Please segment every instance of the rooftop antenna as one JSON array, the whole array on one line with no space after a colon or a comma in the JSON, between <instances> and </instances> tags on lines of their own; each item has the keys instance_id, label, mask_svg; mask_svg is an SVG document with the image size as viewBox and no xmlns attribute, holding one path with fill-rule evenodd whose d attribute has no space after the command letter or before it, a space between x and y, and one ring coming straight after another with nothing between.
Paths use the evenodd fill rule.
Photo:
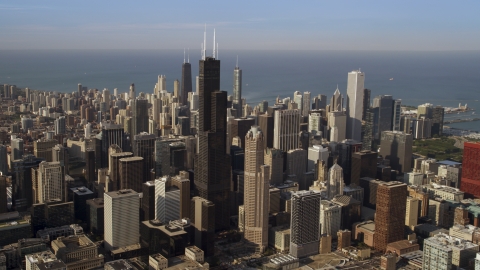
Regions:
<instances>
[{"instance_id":1,"label":"rooftop antenna","mask_svg":"<svg viewBox=\"0 0 480 270\"><path fill-rule=\"evenodd\" d=\"M202 60L205 60L206 58L206 22L205 25L204 36L203 51Z\"/></svg>"},{"instance_id":2,"label":"rooftop antenna","mask_svg":"<svg viewBox=\"0 0 480 270\"><path fill-rule=\"evenodd\" d=\"M189 47L188 49L188 64L189 62Z\"/></svg>"},{"instance_id":3,"label":"rooftop antenna","mask_svg":"<svg viewBox=\"0 0 480 270\"><path fill-rule=\"evenodd\" d=\"M185 56L185 47L184 49L184 62L182 63L186 63L185 60L186 59Z\"/></svg>"},{"instance_id":4,"label":"rooftop antenna","mask_svg":"<svg viewBox=\"0 0 480 270\"><path fill-rule=\"evenodd\" d=\"M215 33L215 28L214 28L213 43L213 52L212 57L215 58L216 56L216 48Z\"/></svg>"},{"instance_id":5,"label":"rooftop antenna","mask_svg":"<svg viewBox=\"0 0 480 270\"><path fill-rule=\"evenodd\" d=\"M238 56L237 54L236 67L237 69L238 67Z\"/></svg>"},{"instance_id":6,"label":"rooftop antenna","mask_svg":"<svg viewBox=\"0 0 480 270\"><path fill-rule=\"evenodd\" d=\"M217 44L216 55L217 53L216 59L218 59L218 42Z\"/></svg>"}]
</instances>

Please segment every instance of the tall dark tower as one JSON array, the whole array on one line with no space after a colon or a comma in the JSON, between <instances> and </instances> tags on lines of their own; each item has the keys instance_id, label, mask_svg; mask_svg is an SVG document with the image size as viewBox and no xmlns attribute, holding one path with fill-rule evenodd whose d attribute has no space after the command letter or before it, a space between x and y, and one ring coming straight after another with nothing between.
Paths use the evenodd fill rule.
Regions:
<instances>
[{"instance_id":1,"label":"tall dark tower","mask_svg":"<svg viewBox=\"0 0 480 270\"><path fill-rule=\"evenodd\" d=\"M184 62L182 66L181 88L181 98L180 100L182 105L187 105L187 100L189 91L190 92L192 92L192 82L191 65L189 62L189 56L187 62L185 62L185 51L184 54Z\"/></svg>"},{"instance_id":2,"label":"tall dark tower","mask_svg":"<svg viewBox=\"0 0 480 270\"><path fill-rule=\"evenodd\" d=\"M236 66L234 70L233 77L233 83L234 81L233 88L233 106L235 110L236 108L237 117L243 116L242 115L242 110L243 106L242 101L242 70L239 68L238 63L238 55L237 57L237 61Z\"/></svg>"},{"instance_id":3,"label":"tall dark tower","mask_svg":"<svg viewBox=\"0 0 480 270\"><path fill-rule=\"evenodd\" d=\"M198 132L199 142L199 153L196 155L194 181L197 194L201 197L214 203L215 205L215 230L223 230L229 228L229 220L230 216L229 205L229 193L231 185L230 180L231 176L230 157L226 152L226 125L227 93L224 91L220 91L220 61L212 57L206 57L204 52L203 59L199 61L199 128Z\"/></svg>"}]
</instances>

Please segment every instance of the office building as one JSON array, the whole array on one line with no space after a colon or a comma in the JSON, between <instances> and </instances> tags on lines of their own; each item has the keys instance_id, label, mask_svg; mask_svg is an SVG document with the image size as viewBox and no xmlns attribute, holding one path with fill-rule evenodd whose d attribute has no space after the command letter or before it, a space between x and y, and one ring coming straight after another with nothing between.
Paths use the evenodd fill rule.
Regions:
<instances>
[{"instance_id":1,"label":"office building","mask_svg":"<svg viewBox=\"0 0 480 270\"><path fill-rule=\"evenodd\" d=\"M361 125L363 110L363 105L364 83L365 78L364 73L359 70L355 70L348 73L347 91L347 110L346 108L347 119L346 138L351 139L358 141L361 141Z\"/></svg>"},{"instance_id":2,"label":"office building","mask_svg":"<svg viewBox=\"0 0 480 270\"><path fill-rule=\"evenodd\" d=\"M331 236L336 237L336 232L340 231L341 223L341 206L332 202L328 200L322 200L320 206L320 216L321 234L326 234Z\"/></svg>"},{"instance_id":3,"label":"office building","mask_svg":"<svg viewBox=\"0 0 480 270\"><path fill-rule=\"evenodd\" d=\"M365 121L366 119L366 115L367 111L371 106L370 100L371 96L371 90L369 89L364 89L363 94L363 105L362 116L362 120Z\"/></svg>"},{"instance_id":4,"label":"office building","mask_svg":"<svg viewBox=\"0 0 480 270\"><path fill-rule=\"evenodd\" d=\"M132 189L136 192L142 192L142 185L144 180L138 176L142 176L145 174L143 173L144 165L143 166L144 159L141 157L136 157L132 157L122 158L118 160L119 164L119 175L120 189Z\"/></svg>"},{"instance_id":5,"label":"office building","mask_svg":"<svg viewBox=\"0 0 480 270\"><path fill-rule=\"evenodd\" d=\"M345 185L343 175L343 169L339 165L335 163L329 170L328 175L329 177L327 187L327 197L330 201L332 199L337 195L343 195L343 190Z\"/></svg>"},{"instance_id":6,"label":"office building","mask_svg":"<svg viewBox=\"0 0 480 270\"><path fill-rule=\"evenodd\" d=\"M139 224L138 220L139 214L140 202L138 193L131 189L126 189L118 191L108 192L104 194L104 208L105 212L104 225L104 238L105 248L110 251L122 247L133 245L139 243Z\"/></svg>"},{"instance_id":7,"label":"office building","mask_svg":"<svg viewBox=\"0 0 480 270\"><path fill-rule=\"evenodd\" d=\"M407 185L397 181L393 181L379 184L377 188L377 204L375 218L376 227L375 232L374 247L376 250L385 251L387 244L398 241L403 239L404 233L407 193Z\"/></svg>"},{"instance_id":8,"label":"office building","mask_svg":"<svg viewBox=\"0 0 480 270\"><path fill-rule=\"evenodd\" d=\"M264 163L270 167L270 183L275 185L279 185L283 183L283 175L284 157L283 153L281 150L272 148L266 148L264 154Z\"/></svg>"},{"instance_id":9,"label":"office building","mask_svg":"<svg viewBox=\"0 0 480 270\"><path fill-rule=\"evenodd\" d=\"M318 161L322 161L327 162L330 154L329 149L320 145L312 145L314 146L308 148L308 154L307 171L314 171L316 165Z\"/></svg>"},{"instance_id":10,"label":"office building","mask_svg":"<svg viewBox=\"0 0 480 270\"><path fill-rule=\"evenodd\" d=\"M42 140L38 140L34 141L34 154L37 158L41 158L46 160L47 162L51 162L52 160L52 150L58 142L58 141L51 139L40 139Z\"/></svg>"},{"instance_id":11,"label":"office building","mask_svg":"<svg viewBox=\"0 0 480 270\"><path fill-rule=\"evenodd\" d=\"M296 109L289 110L279 110L275 111L274 122L274 140L273 144L274 148L279 149L285 152L299 147L299 139L298 135L300 132L300 115L301 117L300 110Z\"/></svg>"},{"instance_id":12,"label":"office building","mask_svg":"<svg viewBox=\"0 0 480 270\"><path fill-rule=\"evenodd\" d=\"M479 250L479 246L470 242L453 237L443 233L439 233L424 240L422 269L427 270L441 270L466 268L469 264L470 260L475 258L476 254Z\"/></svg>"},{"instance_id":13,"label":"office building","mask_svg":"<svg viewBox=\"0 0 480 270\"><path fill-rule=\"evenodd\" d=\"M60 117L54 120L55 131L55 135L61 134L65 134L66 130L66 123L65 116L60 116Z\"/></svg>"},{"instance_id":14,"label":"office building","mask_svg":"<svg viewBox=\"0 0 480 270\"><path fill-rule=\"evenodd\" d=\"M264 165L263 136L262 131L256 126L252 126L250 130L245 137L245 159L244 182L244 203L245 219L244 223L245 227L244 236L245 240L253 245L256 251L262 253L266 248L268 244L268 225L269 199L270 166Z\"/></svg>"},{"instance_id":15,"label":"office building","mask_svg":"<svg viewBox=\"0 0 480 270\"><path fill-rule=\"evenodd\" d=\"M59 199L54 199L44 203L34 204L32 206L31 211L33 233L36 234L37 231L47 228L58 227L69 225L75 223L74 210L74 202L64 202Z\"/></svg>"},{"instance_id":16,"label":"office building","mask_svg":"<svg viewBox=\"0 0 480 270\"><path fill-rule=\"evenodd\" d=\"M166 224L170 221L179 219L180 213L180 191L178 187L172 185L172 180L167 176L155 180L155 219L156 219Z\"/></svg>"},{"instance_id":17,"label":"office building","mask_svg":"<svg viewBox=\"0 0 480 270\"><path fill-rule=\"evenodd\" d=\"M398 171L401 173L411 172L412 154L413 140L412 135L397 131L386 131L382 133L380 151L380 155L384 158L389 160L391 168Z\"/></svg>"},{"instance_id":18,"label":"office building","mask_svg":"<svg viewBox=\"0 0 480 270\"><path fill-rule=\"evenodd\" d=\"M394 103L391 95L381 95L374 98L373 103L373 108L378 108L378 114L376 114L377 119L376 119L374 127L374 139L378 141L380 140L381 135L383 131L392 131L393 105Z\"/></svg>"},{"instance_id":19,"label":"office building","mask_svg":"<svg viewBox=\"0 0 480 270\"><path fill-rule=\"evenodd\" d=\"M128 144L123 126L115 124L112 122L105 121L101 123L101 128L102 130L100 138L101 138L101 161L100 163L102 168L108 167L109 157L109 148L113 145L117 145L122 151L126 152L130 148ZM130 138L133 139L133 135L131 135Z\"/></svg>"},{"instance_id":20,"label":"office building","mask_svg":"<svg viewBox=\"0 0 480 270\"><path fill-rule=\"evenodd\" d=\"M266 113L258 116L258 124L264 135L264 149L271 148L273 148L274 128L274 116L267 111Z\"/></svg>"},{"instance_id":21,"label":"office building","mask_svg":"<svg viewBox=\"0 0 480 270\"><path fill-rule=\"evenodd\" d=\"M63 200L65 199L64 174L59 162L44 162L46 161L40 163L38 169L32 169L32 178L33 188L35 203L44 203L51 200L58 199Z\"/></svg>"},{"instance_id":22,"label":"office building","mask_svg":"<svg viewBox=\"0 0 480 270\"><path fill-rule=\"evenodd\" d=\"M298 191L291 194L291 231L290 254L295 257L300 258L318 254L319 250L320 232L320 225L319 221L321 194L313 191Z\"/></svg>"},{"instance_id":23,"label":"office building","mask_svg":"<svg viewBox=\"0 0 480 270\"><path fill-rule=\"evenodd\" d=\"M191 198L190 197L190 180L186 177L188 177L188 172L184 171L179 174L179 175L172 178L171 177L172 185L178 188L180 195L179 201L180 203L180 207L179 205L180 210L179 212L180 214L180 218L189 218L190 216L190 209L191 211L190 202ZM144 197L145 199L145 194Z\"/></svg>"},{"instance_id":24,"label":"office building","mask_svg":"<svg viewBox=\"0 0 480 270\"><path fill-rule=\"evenodd\" d=\"M2 172L5 176L8 172L8 168L7 147L4 145L0 145L0 172Z\"/></svg>"},{"instance_id":25,"label":"office building","mask_svg":"<svg viewBox=\"0 0 480 270\"><path fill-rule=\"evenodd\" d=\"M329 135L330 141L336 142L340 142L346 139L347 137L347 128L346 130L347 122L347 116L344 111L335 111L333 112L329 112L328 115L328 124L330 129L330 133Z\"/></svg>"},{"instance_id":26,"label":"office building","mask_svg":"<svg viewBox=\"0 0 480 270\"><path fill-rule=\"evenodd\" d=\"M337 246L337 250L343 250L341 249L347 248L351 246L351 231L346 229L344 230L339 230L337 233L338 242Z\"/></svg>"},{"instance_id":27,"label":"office building","mask_svg":"<svg viewBox=\"0 0 480 270\"><path fill-rule=\"evenodd\" d=\"M236 118L238 119L233 119L231 123L231 134L228 134L232 137L230 138L239 137L240 141L241 141L241 145L238 146L245 150L245 137L250 128L255 125L255 119L251 118Z\"/></svg>"},{"instance_id":28,"label":"office building","mask_svg":"<svg viewBox=\"0 0 480 270\"><path fill-rule=\"evenodd\" d=\"M308 132L312 133L313 134L323 135L322 118L323 118L321 113L319 112L310 112L308 115L309 119L308 126Z\"/></svg>"},{"instance_id":29,"label":"office building","mask_svg":"<svg viewBox=\"0 0 480 270\"><path fill-rule=\"evenodd\" d=\"M400 127L401 119L401 112L402 114L401 107L401 99L397 99L393 101L393 105L392 122L392 130L395 131L401 131L401 125Z\"/></svg>"},{"instance_id":30,"label":"office building","mask_svg":"<svg viewBox=\"0 0 480 270\"><path fill-rule=\"evenodd\" d=\"M468 196L471 197L480 198L480 143L469 142L465 142L464 145L463 161L462 166L462 173L460 185L460 189Z\"/></svg>"},{"instance_id":31,"label":"office building","mask_svg":"<svg viewBox=\"0 0 480 270\"><path fill-rule=\"evenodd\" d=\"M311 98L311 93L307 91L308 92L304 92L303 97L302 112L302 116L308 116L311 109L311 103L312 105Z\"/></svg>"},{"instance_id":32,"label":"office building","mask_svg":"<svg viewBox=\"0 0 480 270\"><path fill-rule=\"evenodd\" d=\"M95 198L93 199L87 200L87 221L88 227L91 233L98 235L99 235L103 234L104 230L104 199L102 198Z\"/></svg>"},{"instance_id":33,"label":"office building","mask_svg":"<svg viewBox=\"0 0 480 270\"><path fill-rule=\"evenodd\" d=\"M287 156L287 168L286 172L288 177L291 180L295 180L299 185L299 190L307 190L312 183L307 183L307 182L304 176L307 166L307 157L308 151L298 148L287 151L286 158Z\"/></svg>"},{"instance_id":34,"label":"office building","mask_svg":"<svg viewBox=\"0 0 480 270\"><path fill-rule=\"evenodd\" d=\"M136 135L142 132L148 132L148 118L149 120L148 113L148 101L149 100L139 97L134 100L134 107L132 110L133 114L132 115L132 121L133 119L132 127L133 127L131 136Z\"/></svg>"},{"instance_id":35,"label":"office building","mask_svg":"<svg viewBox=\"0 0 480 270\"><path fill-rule=\"evenodd\" d=\"M11 160L17 160L22 158L24 151L24 143L23 139L19 138L15 137L17 136L12 135L11 140Z\"/></svg>"},{"instance_id":36,"label":"office building","mask_svg":"<svg viewBox=\"0 0 480 270\"><path fill-rule=\"evenodd\" d=\"M338 84L337 87L335 91L334 90L334 95L332 96L328 112L343 111L343 97L341 94L339 89L338 88Z\"/></svg>"},{"instance_id":37,"label":"office building","mask_svg":"<svg viewBox=\"0 0 480 270\"><path fill-rule=\"evenodd\" d=\"M187 101L189 93L192 92L192 80L191 65L189 61L189 56L187 61L186 63L184 58L184 63L182 65L181 88L181 96L180 100L182 105L187 105Z\"/></svg>"},{"instance_id":38,"label":"office building","mask_svg":"<svg viewBox=\"0 0 480 270\"><path fill-rule=\"evenodd\" d=\"M56 256L50 251L41 251L43 252L32 253L34 254L29 254L25 256L26 265L26 269L28 270L45 269L60 269L56 267L58 261ZM39 268L39 264L42 265L48 264L46 263L50 263L53 267L55 264L55 268ZM66 269L65 265L62 265L65 267L62 269Z\"/></svg>"},{"instance_id":39,"label":"office building","mask_svg":"<svg viewBox=\"0 0 480 270\"><path fill-rule=\"evenodd\" d=\"M11 161L11 167L13 176L12 183L12 207L18 211L26 211L27 208L31 206L33 202L32 181L32 168L37 168L40 163L45 160L36 157L32 155L26 155L21 159Z\"/></svg>"},{"instance_id":40,"label":"office building","mask_svg":"<svg viewBox=\"0 0 480 270\"><path fill-rule=\"evenodd\" d=\"M213 242L216 222L215 221L215 215L216 213L215 208L216 206L211 202L200 197L193 197L191 201L191 217L190 219L194 227L194 244L205 252L205 257L210 257L214 255L214 247L210 244Z\"/></svg>"},{"instance_id":41,"label":"office building","mask_svg":"<svg viewBox=\"0 0 480 270\"><path fill-rule=\"evenodd\" d=\"M83 235L73 235L66 237L60 237L52 241L52 249L56 257L64 262L68 268L73 270L92 269L103 266L104 260L103 255L98 254L98 246L93 243L89 238Z\"/></svg>"},{"instance_id":42,"label":"office building","mask_svg":"<svg viewBox=\"0 0 480 270\"><path fill-rule=\"evenodd\" d=\"M215 230L229 229L230 225L230 217L229 196L231 184L230 159L226 152L226 129L227 93L220 90L220 61L212 57L206 57L204 54L204 58L199 62L199 112L198 135L198 154L196 155L194 181L197 194L201 197L212 202L215 206Z\"/></svg>"},{"instance_id":43,"label":"office building","mask_svg":"<svg viewBox=\"0 0 480 270\"><path fill-rule=\"evenodd\" d=\"M151 178L151 170L155 168L155 142L156 138L155 135L146 133L147 132L143 132L137 135L134 135L133 146L133 152L134 156L143 157L143 173L142 177L144 182Z\"/></svg>"},{"instance_id":44,"label":"office building","mask_svg":"<svg viewBox=\"0 0 480 270\"><path fill-rule=\"evenodd\" d=\"M360 185L360 178L365 177L376 178L378 153L373 151L365 150L361 150L363 151L356 152L352 154L351 180L351 184Z\"/></svg>"},{"instance_id":45,"label":"office building","mask_svg":"<svg viewBox=\"0 0 480 270\"><path fill-rule=\"evenodd\" d=\"M420 205L420 199L416 198L409 196L408 195L406 205L405 221L405 225L411 228L412 228L418 224L419 211Z\"/></svg>"}]
</instances>

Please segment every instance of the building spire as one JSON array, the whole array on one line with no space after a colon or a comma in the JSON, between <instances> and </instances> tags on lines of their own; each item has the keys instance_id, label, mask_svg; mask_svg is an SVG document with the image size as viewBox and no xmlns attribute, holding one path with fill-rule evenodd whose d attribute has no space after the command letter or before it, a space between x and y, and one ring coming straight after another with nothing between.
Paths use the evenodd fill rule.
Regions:
<instances>
[{"instance_id":1,"label":"building spire","mask_svg":"<svg viewBox=\"0 0 480 270\"><path fill-rule=\"evenodd\" d=\"M212 57L215 58L216 56L216 45L215 36L216 38L215 33L215 28L214 28L213 43L213 52Z\"/></svg>"},{"instance_id":2,"label":"building spire","mask_svg":"<svg viewBox=\"0 0 480 270\"><path fill-rule=\"evenodd\" d=\"M187 62L189 63L189 47L188 50L188 58Z\"/></svg>"},{"instance_id":3,"label":"building spire","mask_svg":"<svg viewBox=\"0 0 480 270\"><path fill-rule=\"evenodd\" d=\"M237 69L238 67L238 56L237 54L236 67Z\"/></svg>"},{"instance_id":4,"label":"building spire","mask_svg":"<svg viewBox=\"0 0 480 270\"><path fill-rule=\"evenodd\" d=\"M183 61L184 65L186 63L185 58L185 47L184 50L184 63Z\"/></svg>"},{"instance_id":5,"label":"building spire","mask_svg":"<svg viewBox=\"0 0 480 270\"><path fill-rule=\"evenodd\" d=\"M206 24L205 22L204 38L203 46L202 51L203 55L202 56L202 60L205 60L206 58Z\"/></svg>"}]
</instances>

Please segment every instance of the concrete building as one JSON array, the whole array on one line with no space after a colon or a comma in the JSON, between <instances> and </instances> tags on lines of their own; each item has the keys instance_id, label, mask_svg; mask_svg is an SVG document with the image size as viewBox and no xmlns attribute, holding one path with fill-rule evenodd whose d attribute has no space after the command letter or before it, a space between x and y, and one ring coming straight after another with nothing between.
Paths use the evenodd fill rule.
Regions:
<instances>
[{"instance_id":1,"label":"concrete building","mask_svg":"<svg viewBox=\"0 0 480 270\"><path fill-rule=\"evenodd\" d=\"M384 131L381 136L380 154L384 158L390 160L390 165L393 170L397 170L401 173L409 172L411 171L413 139L411 134L407 134L402 132L394 131Z\"/></svg>"},{"instance_id":2,"label":"concrete building","mask_svg":"<svg viewBox=\"0 0 480 270\"><path fill-rule=\"evenodd\" d=\"M291 201L292 208L291 221L291 233L290 254L295 257L299 258L317 254L319 250L320 230L319 218L320 212L320 205L321 197L320 193L312 191L299 191L292 193Z\"/></svg>"},{"instance_id":3,"label":"concrete building","mask_svg":"<svg viewBox=\"0 0 480 270\"><path fill-rule=\"evenodd\" d=\"M257 252L263 252L266 248L268 244L268 224L269 202L269 195L270 167L264 164L263 142L264 138L262 133L257 126L253 126L245 137L245 160L244 183L244 200L245 222L245 227L244 236L245 240L254 245Z\"/></svg>"},{"instance_id":4,"label":"concrete building","mask_svg":"<svg viewBox=\"0 0 480 270\"><path fill-rule=\"evenodd\" d=\"M322 234L320 237L320 241L319 254L326 254L332 252L332 236L327 234Z\"/></svg>"},{"instance_id":5,"label":"concrete building","mask_svg":"<svg viewBox=\"0 0 480 270\"><path fill-rule=\"evenodd\" d=\"M271 184L276 185L281 185L283 182L283 171L284 157L283 152L279 149L270 148L266 148L264 154L264 163L270 167L270 180Z\"/></svg>"},{"instance_id":6,"label":"concrete building","mask_svg":"<svg viewBox=\"0 0 480 270\"><path fill-rule=\"evenodd\" d=\"M155 219L159 220L164 223L168 223L170 221L179 219L180 211L180 191L177 186L172 186L172 182L171 178L167 176L155 180Z\"/></svg>"},{"instance_id":7,"label":"concrete building","mask_svg":"<svg viewBox=\"0 0 480 270\"><path fill-rule=\"evenodd\" d=\"M273 147L281 150L285 152L289 150L299 148L299 140L298 135L300 132L300 118L301 114L299 109L293 109L291 110L279 110L275 111L274 126L274 136Z\"/></svg>"},{"instance_id":8,"label":"concrete building","mask_svg":"<svg viewBox=\"0 0 480 270\"><path fill-rule=\"evenodd\" d=\"M331 236L336 237L336 232L340 231L341 221L341 206L335 204L330 201L326 200L322 200L320 206L320 214L321 234L326 234Z\"/></svg>"},{"instance_id":9,"label":"concrete building","mask_svg":"<svg viewBox=\"0 0 480 270\"><path fill-rule=\"evenodd\" d=\"M405 225L411 228L412 228L418 224L419 211L420 205L420 199L408 196L407 199L406 206L405 221Z\"/></svg>"},{"instance_id":10,"label":"concrete building","mask_svg":"<svg viewBox=\"0 0 480 270\"><path fill-rule=\"evenodd\" d=\"M168 259L161 255L162 254L157 253L149 256L149 269L154 270L162 270L168 268Z\"/></svg>"},{"instance_id":11,"label":"concrete building","mask_svg":"<svg viewBox=\"0 0 480 270\"><path fill-rule=\"evenodd\" d=\"M136 157L132 157L122 158L118 160L119 164L119 175L120 189L131 189L137 192L142 192L142 185L144 180L138 176L143 176L144 164L143 166L144 160L142 157Z\"/></svg>"},{"instance_id":12,"label":"concrete building","mask_svg":"<svg viewBox=\"0 0 480 270\"><path fill-rule=\"evenodd\" d=\"M337 245L337 250L341 250L344 248L350 247L351 245L351 231L349 230L339 230L337 233L338 244Z\"/></svg>"},{"instance_id":13,"label":"concrete building","mask_svg":"<svg viewBox=\"0 0 480 270\"><path fill-rule=\"evenodd\" d=\"M63 171L61 165L60 167L60 162L41 162L38 169L32 169L32 176L33 188L35 203L43 203L51 200L56 199L64 200L65 196L64 177Z\"/></svg>"},{"instance_id":14,"label":"concrete building","mask_svg":"<svg viewBox=\"0 0 480 270\"><path fill-rule=\"evenodd\" d=\"M215 205L211 202L207 200L200 197L193 197L191 201L191 217L190 219L194 227L194 231L195 237L194 244L205 252L205 257L210 257L214 255L214 247L210 244L214 241L215 223Z\"/></svg>"},{"instance_id":15,"label":"concrete building","mask_svg":"<svg viewBox=\"0 0 480 270\"><path fill-rule=\"evenodd\" d=\"M299 190L306 190L312 184L307 182L304 176L307 166L307 151L300 148L288 150L286 155L287 159L287 168L286 173L289 179L296 181L299 185Z\"/></svg>"},{"instance_id":16,"label":"concrete building","mask_svg":"<svg viewBox=\"0 0 480 270\"><path fill-rule=\"evenodd\" d=\"M461 183L460 190L464 191L467 195L472 196L476 198L480 198L480 174L478 170L480 167L480 143L478 142L473 143L469 142L464 142L464 152L463 157L462 170Z\"/></svg>"},{"instance_id":17,"label":"concrete building","mask_svg":"<svg viewBox=\"0 0 480 270\"><path fill-rule=\"evenodd\" d=\"M31 254L25 256L26 265L26 269L29 270L33 270L38 269L36 265L43 263L52 263L56 261L57 261L57 257L50 251L42 251L44 252L40 252Z\"/></svg>"},{"instance_id":18,"label":"concrete building","mask_svg":"<svg viewBox=\"0 0 480 270\"><path fill-rule=\"evenodd\" d=\"M347 132L346 128L347 124L347 116L345 112L343 111L334 111L328 113L328 124L330 131L329 137L331 142L340 142L346 139L347 137Z\"/></svg>"},{"instance_id":19,"label":"concrete building","mask_svg":"<svg viewBox=\"0 0 480 270\"><path fill-rule=\"evenodd\" d=\"M138 220L139 214L140 202L138 193L130 189L104 193L105 221L104 219L105 231L104 237L106 249L110 251L122 247L137 244L139 241L139 224Z\"/></svg>"},{"instance_id":20,"label":"concrete building","mask_svg":"<svg viewBox=\"0 0 480 270\"><path fill-rule=\"evenodd\" d=\"M461 202L464 198L465 193L456 188L449 187L449 186L433 184L428 184L430 185L425 185L423 188L429 196L432 199L438 197L443 198L441 199L448 200L457 202Z\"/></svg>"},{"instance_id":21,"label":"concrete building","mask_svg":"<svg viewBox=\"0 0 480 270\"><path fill-rule=\"evenodd\" d=\"M269 246L270 246L281 252L288 252L290 248L290 244L291 232L289 226L283 225L282 226L270 227L269 230L269 238L268 236Z\"/></svg>"},{"instance_id":22,"label":"concrete building","mask_svg":"<svg viewBox=\"0 0 480 270\"><path fill-rule=\"evenodd\" d=\"M343 191L345 185L343 177L343 169L339 165L335 163L329 170L328 176L329 174L329 176L327 188L327 197L330 201L332 199L337 195L343 195Z\"/></svg>"},{"instance_id":23,"label":"concrete building","mask_svg":"<svg viewBox=\"0 0 480 270\"><path fill-rule=\"evenodd\" d=\"M374 241L374 247L378 250L385 251L387 244L398 241L403 239L404 235L405 218L407 195L407 185L397 181L393 181L380 184L377 189L377 205L375 217L376 231L376 235Z\"/></svg>"},{"instance_id":24,"label":"concrete building","mask_svg":"<svg viewBox=\"0 0 480 270\"><path fill-rule=\"evenodd\" d=\"M456 269L468 266L469 260L474 259L479 249L479 246L470 242L453 237L442 233L440 233L424 240L424 244L423 253L424 253L423 260L422 269L427 270L439 270Z\"/></svg>"},{"instance_id":25,"label":"concrete building","mask_svg":"<svg viewBox=\"0 0 480 270\"><path fill-rule=\"evenodd\" d=\"M317 161L322 160L320 161L328 162L328 159L330 154L328 148L324 147L320 145L312 145L314 146L308 148L308 154L307 171L314 171Z\"/></svg>"},{"instance_id":26,"label":"concrete building","mask_svg":"<svg viewBox=\"0 0 480 270\"><path fill-rule=\"evenodd\" d=\"M355 240L360 241L371 247L375 246L374 245L375 229L375 222L374 222L370 220L368 221L362 222L355 224L352 227L352 232Z\"/></svg>"},{"instance_id":27,"label":"concrete building","mask_svg":"<svg viewBox=\"0 0 480 270\"><path fill-rule=\"evenodd\" d=\"M103 266L104 260L103 255L98 255L98 247L87 237L83 235L73 235L75 236L64 237L60 237L55 240L51 243L53 251L58 259L60 259L67 265L68 269L76 270L91 269Z\"/></svg>"},{"instance_id":28,"label":"concrete building","mask_svg":"<svg viewBox=\"0 0 480 270\"><path fill-rule=\"evenodd\" d=\"M348 117L347 120L347 139L353 139L357 141L361 141L361 125L363 109L363 101L364 85L365 77L364 73L359 70L355 70L348 73L347 91L347 107L346 112Z\"/></svg>"}]
</instances>

